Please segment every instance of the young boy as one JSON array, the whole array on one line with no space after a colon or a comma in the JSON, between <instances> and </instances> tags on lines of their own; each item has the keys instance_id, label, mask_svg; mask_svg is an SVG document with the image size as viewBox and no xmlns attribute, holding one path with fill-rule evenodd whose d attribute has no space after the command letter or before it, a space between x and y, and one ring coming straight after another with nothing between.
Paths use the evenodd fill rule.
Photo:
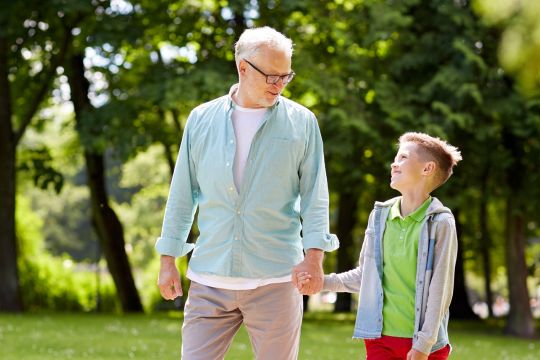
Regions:
<instances>
[{"instance_id":1,"label":"young boy","mask_svg":"<svg viewBox=\"0 0 540 360\"><path fill-rule=\"evenodd\" d=\"M390 186L400 192L400 196L382 203L377 202L370 215L357 269L345 273L325 275L323 290L328 291L358 293L358 309L353 338L364 338L368 360L410 359L447 359L450 351L447 329L450 302L452 297L457 245L455 222L451 211L429 193L441 185L452 175L452 168L462 159L458 149L441 140L422 133L409 132L399 137L399 149L392 165ZM297 286L300 292L311 277L308 273L297 273Z\"/></svg>"}]
</instances>

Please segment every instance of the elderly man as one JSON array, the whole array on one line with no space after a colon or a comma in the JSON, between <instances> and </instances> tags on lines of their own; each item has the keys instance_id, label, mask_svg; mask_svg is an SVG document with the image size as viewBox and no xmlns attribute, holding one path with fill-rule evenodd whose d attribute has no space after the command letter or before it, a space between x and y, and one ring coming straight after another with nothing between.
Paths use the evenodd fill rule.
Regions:
<instances>
[{"instance_id":1,"label":"elderly man","mask_svg":"<svg viewBox=\"0 0 540 360\"><path fill-rule=\"evenodd\" d=\"M175 265L175 257L183 256L193 249L187 275L191 281L182 330L182 359L222 359L242 323L246 326L257 359L296 359L298 354L302 312L302 298L292 282L291 273L305 271L313 275L306 293L315 293L321 289L323 252L335 250L339 244L337 238L329 233L328 214L328 193L321 136L315 116L304 107L280 95L295 74L291 69L292 41L272 28L265 27L246 30L235 45L235 58L240 82L232 87L229 94L199 106L191 112L186 125L165 211L162 233L156 244L161 260L158 284L163 297L170 300L182 294L179 273ZM198 223L200 235L195 244L186 243L197 205L199 209Z\"/></svg>"}]
</instances>

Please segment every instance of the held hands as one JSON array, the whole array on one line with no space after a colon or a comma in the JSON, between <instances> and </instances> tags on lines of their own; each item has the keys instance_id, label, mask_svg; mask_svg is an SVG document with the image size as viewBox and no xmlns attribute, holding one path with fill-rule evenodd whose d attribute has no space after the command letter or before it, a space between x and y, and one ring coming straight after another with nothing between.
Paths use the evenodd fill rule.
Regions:
<instances>
[{"instance_id":1,"label":"held hands","mask_svg":"<svg viewBox=\"0 0 540 360\"><path fill-rule=\"evenodd\" d=\"M163 255L162 254L161 259L160 270L158 278L158 285L161 294L164 299L169 300L173 300L178 297L182 295L182 290L180 280L180 275L176 267L175 258L171 256Z\"/></svg>"},{"instance_id":2,"label":"held hands","mask_svg":"<svg viewBox=\"0 0 540 360\"><path fill-rule=\"evenodd\" d=\"M322 290L324 275L322 267L323 251L319 249L307 249L305 260L293 268L292 275L292 281L302 295L312 295Z\"/></svg>"},{"instance_id":3,"label":"held hands","mask_svg":"<svg viewBox=\"0 0 540 360\"><path fill-rule=\"evenodd\" d=\"M300 272L296 274L296 286L298 290L301 294L306 295L305 293L307 288L303 287L310 282L311 276L309 273L305 272Z\"/></svg>"}]
</instances>

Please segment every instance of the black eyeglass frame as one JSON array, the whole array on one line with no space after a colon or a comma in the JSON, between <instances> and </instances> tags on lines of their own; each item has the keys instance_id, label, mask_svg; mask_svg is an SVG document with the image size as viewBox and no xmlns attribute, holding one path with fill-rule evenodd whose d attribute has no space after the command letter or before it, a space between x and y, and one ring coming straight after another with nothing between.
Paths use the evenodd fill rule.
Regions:
<instances>
[{"instance_id":1,"label":"black eyeglass frame","mask_svg":"<svg viewBox=\"0 0 540 360\"><path fill-rule=\"evenodd\" d=\"M267 74L265 73L249 61L245 59L243 59L243 60L260 73L265 76L267 85L268 84L276 84L281 80L283 84L287 84L291 82L296 74L293 70L290 74L281 75Z\"/></svg>"}]
</instances>

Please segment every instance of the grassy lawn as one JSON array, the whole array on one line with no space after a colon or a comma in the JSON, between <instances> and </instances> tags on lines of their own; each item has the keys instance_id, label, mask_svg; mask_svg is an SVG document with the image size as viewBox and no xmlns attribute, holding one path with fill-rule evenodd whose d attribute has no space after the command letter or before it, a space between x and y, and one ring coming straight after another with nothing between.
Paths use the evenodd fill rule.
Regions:
<instances>
[{"instance_id":1,"label":"grassy lawn","mask_svg":"<svg viewBox=\"0 0 540 360\"><path fill-rule=\"evenodd\" d=\"M177 313L147 315L77 314L36 314L14 315L0 314L0 360L92 359L154 359L167 360L180 358L180 341L181 315ZM455 322L450 325L450 334L454 350L450 359L484 360L536 360L540 359L540 340L526 340L506 337L501 335L500 324L494 323L490 326L484 323ZM365 358L363 343L351 339L354 316L349 314L345 315L336 315L324 313L306 314L303 326L300 359L360 359ZM226 359L253 359L247 333L242 328L230 348Z\"/></svg>"}]
</instances>

